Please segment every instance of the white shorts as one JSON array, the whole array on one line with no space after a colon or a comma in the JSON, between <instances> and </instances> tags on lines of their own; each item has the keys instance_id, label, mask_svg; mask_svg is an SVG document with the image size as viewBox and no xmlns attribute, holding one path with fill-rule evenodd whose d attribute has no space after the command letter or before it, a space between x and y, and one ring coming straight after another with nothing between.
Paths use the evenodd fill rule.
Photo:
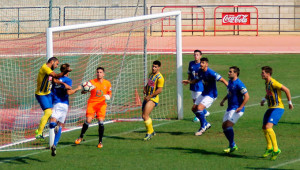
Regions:
<instances>
[{"instance_id":1,"label":"white shorts","mask_svg":"<svg viewBox=\"0 0 300 170\"><path fill-rule=\"evenodd\" d=\"M237 113L235 111L237 110L228 110L230 111L226 111L223 118L223 122L227 121L227 120L235 124L244 113L244 112L241 111Z\"/></svg>"},{"instance_id":2,"label":"white shorts","mask_svg":"<svg viewBox=\"0 0 300 170\"><path fill-rule=\"evenodd\" d=\"M52 116L50 116L54 118L58 121L62 123L66 122L65 121L68 110L68 105L64 103L57 103L53 105L53 109Z\"/></svg>"},{"instance_id":3,"label":"white shorts","mask_svg":"<svg viewBox=\"0 0 300 170\"><path fill-rule=\"evenodd\" d=\"M193 100L196 100L202 93L203 92L191 91L191 96Z\"/></svg>"},{"instance_id":4,"label":"white shorts","mask_svg":"<svg viewBox=\"0 0 300 170\"><path fill-rule=\"evenodd\" d=\"M197 105L201 104L205 106L207 108L209 108L212 104L217 98L213 98L209 96L204 96L200 95L196 100L194 104Z\"/></svg>"}]
</instances>

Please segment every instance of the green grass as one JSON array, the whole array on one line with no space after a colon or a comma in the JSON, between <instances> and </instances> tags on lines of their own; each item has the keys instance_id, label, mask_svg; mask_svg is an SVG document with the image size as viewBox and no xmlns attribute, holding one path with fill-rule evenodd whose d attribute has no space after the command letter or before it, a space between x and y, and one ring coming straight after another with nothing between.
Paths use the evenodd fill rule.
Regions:
<instances>
[{"instance_id":1,"label":"green grass","mask_svg":"<svg viewBox=\"0 0 300 170\"><path fill-rule=\"evenodd\" d=\"M73 144L80 132L79 130L67 133L63 133L57 149L57 157L51 157L49 150L13 152L0 152L0 169L41 169L41 166L45 169L159 169L266 169L270 168L287 169L299 169L300 165L300 135L300 118L299 114L300 92L299 66L300 60L300 55L280 54L272 55L203 55L209 58L210 67L227 79L228 66L238 65L241 70L240 78L245 84L249 92L250 98L244 115L234 127L235 133L235 141L240 149L231 155L222 154L222 150L229 145L221 129L223 115L226 107L220 107L219 103L226 93L226 89L222 83L218 83L219 97L209 110L212 115L207 119L212 125L211 129L202 136L198 137L194 136L194 132L199 128L199 124L191 122L194 116L190 110L192 103L188 86L184 88L184 119L177 121L154 121L155 128L157 135L150 141L142 141L145 131L143 122L126 122L109 124L105 125L105 131L104 146L101 150L97 148L97 127L90 127L86 134L86 141L77 147ZM264 151L266 144L261 128L263 115L267 108L258 105L259 101L265 95L264 82L260 77L261 69L265 64L274 68L273 77L291 90L292 96L297 97L292 100L295 107L294 111L286 110L278 125L274 127L277 137L279 146L282 152L275 162L260 157ZM186 73L188 62L194 58L190 55L183 57L183 76L187 77ZM288 102L284 99L285 108ZM284 93L282 98L286 99Z\"/></svg>"}]
</instances>

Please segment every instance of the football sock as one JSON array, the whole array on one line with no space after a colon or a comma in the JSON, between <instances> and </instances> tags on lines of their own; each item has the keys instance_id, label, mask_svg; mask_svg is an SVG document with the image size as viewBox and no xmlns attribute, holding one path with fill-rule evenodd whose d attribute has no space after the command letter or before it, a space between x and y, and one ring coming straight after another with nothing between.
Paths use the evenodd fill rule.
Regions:
<instances>
[{"instance_id":1,"label":"football sock","mask_svg":"<svg viewBox=\"0 0 300 170\"><path fill-rule=\"evenodd\" d=\"M272 142L267 130L268 129L263 129L264 133L267 143L267 149L272 149Z\"/></svg>"},{"instance_id":2,"label":"football sock","mask_svg":"<svg viewBox=\"0 0 300 170\"><path fill-rule=\"evenodd\" d=\"M152 120L149 116L149 119L145 121L144 121L147 132L147 134L150 134L154 132L153 125L152 124Z\"/></svg>"},{"instance_id":3,"label":"football sock","mask_svg":"<svg viewBox=\"0 0 300 170\"><path fill-rule=\"evenodd\" d=\"M54 143L54 138L56 137L54 131L55 126L57 125L56 122L51 122L49 126L50 127L49 132L49 145L51 148Z\"/></svg>"},{"instance_id":4,"label":"football sock","mask_svg":"<svg viewBox=\"0 0 300 170\"><path fill-rule=\"evenodd\" d=\"M52 113L52 109L46 109L45 111L44 109L44 114L41 119L40 122L40 124L38 128L38 135L42 135L44 128L48 120Z\"/></svg>"},{"instance_id":5,"label":"football sock","mask_svg":"<svg viewBox=\"0 0 300 170\"><path fill-rule=\"evenodd\" d=\"M62 131L62 127L60 125L59 128L56 134L55 135L54 144L56 147L58 143L61 136Z\"/></svg>"},{"instance_id":6,"label":"football sock","mask_svg":"<svg viewBox=\"0 0 300 170\"><path fill-rule=\"evenodd\" d=\"M227 127L229 128L224 129L224 131L223 131L225 135L229 142L229 147L233 148L235 146L234 137L234 132L232 127Z\"/></svg>"},{"instance_id":7,"label":"football sock","mask_svg":"<svg viewBox=\"0 0 300 170\"><path fill-rule=\"evenodd\" d=\"M203 111L204 116L207 112L207 110L205 108Z\"/></svg>"},{"instance_id":8,"label":"football sock","mask_svg":"<svg viewBox=\"0 0 300 170\"><path fill-rule=\"evenodd\" d=\"M272 142L273 147L273 151L276 152L278 151L278 147L276 137L276 135L273 129L271 128L267 129L266 129L269 135Z\"/></svg>"},{"instance_id":9,"label":"football sock","mask_svg":"<svg viewBox=\"0 0 300 170\"><path fill-rule=\"evenodd\" d=\"M80 138L84 138L83 137L89 126L89 123L85 122L84 123L81 131Z\"/></svg>"},{"instance_id":10,"label":"football sock","mask_svg":"<svg viewBox=\"0 0 300 170\"><path fill-rule=\"evenodd\" d=\"M200 120L201 128L205 128L205 126L207 123L207 122L204 115L203 111L197 111L196 113L196 117Z\"/></svg>"},{"instance_id":11,"label":"football sock","mask_svg":"<svg viewBox=\"0 0 300 170\"><path fill-rule=\"evenodd\" d=\"M99 144L101 142L102 144L102 140L104 132L104 125L102 121L100 121L98 122L99 128L98 127L99 140Z\"/></svg>"}]
</instances>

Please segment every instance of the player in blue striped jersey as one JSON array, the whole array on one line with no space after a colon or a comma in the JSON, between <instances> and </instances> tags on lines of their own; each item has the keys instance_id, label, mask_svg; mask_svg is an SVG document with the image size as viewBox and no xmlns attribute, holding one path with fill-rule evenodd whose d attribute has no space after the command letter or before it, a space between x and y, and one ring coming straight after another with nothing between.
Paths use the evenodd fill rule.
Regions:
<instances>
[{"instance_id":1,"label":"player in blue striped jersey","mask_svg":"<svg viewBox=\"0 0 300 170\"><path fill-rule=\"evenodd\" d=\"M190 61L188 69L188 80L192 81L193 80L198 76L198 72L200 68L200 60L202 56L202 52L199 50L195 50L194 53L194 60L192 61ZM194 84L190 84L190 88L192 99L193 99L193 103L195 103L196 99L200 96L203 90L203 85L202 81L200 81ZM195 113L197 105L193 105L192 110ZM199 120L196 115L195 118L192 120L195 122L199 122ZM209 113L205 108L204 113L206 117L207 115L208 117Z\"/></svg>"},{"instance_id":2,"label":"player in blue striped jersey","mask_svg":"<svg viewBox=\"0 0 300 170\"><path fill-rule=\"evenodd\" d=\"M229 80L227 88L227 94L221 102L220 105L224 107L224 103L228 98L228 106L223 118L223 123L222 125L223 131L226 137L229 142L229 147L225 149L224 150L225 153L230 153L238 149L238 148L234 141L234 134L233 127L241 116L244 114L245 106L249 99L249 95L246 87L243 83L238 77L240 72L239 68L235 66L233 66L229 68L228 76Z\"/></svg>"},{"instance_id":3,"label":"player in blue striped jersey","mask_svg":"<svg viewBox=\"0 0 300 170\"><path fill-rule=\"evenodd\" d=\"M209 108L216 99L218 94L217 95L217 91L216 82L218 81L222 82L226 87L229 83L220 75L208 67L208 59L204 57L205 58L201 58L200 63L200 68L198 72L198 77L192 81L188 80L182 80L183 84L193 84L199 81L203 81L204 89L201 95L196 99L195 104L196 106L197 104L197 110L196 115L200 120L200 125L201 123L200 129L194 135L198 136L202 135L205 131L211 127L210 123L206 121L204 112L204 109Z\"/></svg>"}]
</instances>

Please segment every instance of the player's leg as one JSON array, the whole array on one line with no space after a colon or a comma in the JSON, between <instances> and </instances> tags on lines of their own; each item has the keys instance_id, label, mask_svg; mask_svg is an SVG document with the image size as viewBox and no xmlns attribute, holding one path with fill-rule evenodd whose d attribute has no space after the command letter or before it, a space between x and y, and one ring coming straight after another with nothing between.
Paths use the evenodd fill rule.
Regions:
<instances>
[{"instance_id":1,"label":"player's leg","mask_svg":"<svg viewBox=\"0 0 300 170\"><path fill-rule=\"evenodd\" d=\"M43 136L42 135L44 128L46 124L52 113L52 101L51 94L47 94L49 95L35 95L40 105L44 112L44 114L41 119L40 122L38 129L36 132L36 138L40 140L44 140Z\"/></svg>"},{"instance_id":2,"label":"player's leg","mask_svg":"<svg viewBox=\"0 0 300 170\"><path fill-rule=\"evenodd\" d=\"M195 104L198 105L197 108L196 116L199 117L200 121L200 125L201 125L199 130L195 134L196 136L200 136L201 135L207 130L211 127L211 125L210 123L206 121L204 109L209 108L211 106L215 99L214 99L209 96L202 96L202 95L196 100Z\"/></svg>"},{"instance_id":3,"label":"player's leg","mask_svg":"<svg viewBox=\"0 0 300 170\"><path fill-rule=\"evenodd\" d=\"M235 110L229 110L231 111L226 111L226 112L223 118L223 125L222 123L223 132L229 142L229 146L228 148L224 150L224 152L229 153L230 153L238 149L238 148L234 140L234 132L233 127L234 125L243 114L243 112L238 112L237 114Z\"/></svg>"},{"instance_id":4,"label":"player's leg","mask_svg":"<svg viewBox=\"0 0 300 170\"><path fill-rule=\"evenodd\" d=\"M80 144L83 139L84 135L88 129L89 128L89 124L90 124L93 118L96 111L94 108L94 106L97 104L93 103L88 103L87 107L86 116L86 120L83 124L79 138L75 140L75 144Z\"/></svg>"},{"instance_id":5,"label":"player's leg","mask_svg":"<svg viewBox=\"0 0 300 170\"><path fill-rule=\"evenodd\" d=\"M150 140L153 135L154 137L155 133L153 128L152 119L150 118L150 114L155 106L158 104L152 101L151 100L147 102L147 101L144 100L142 108L142 117L144 121L147 133L146 134L144 140Z\"/></svg>"},{"instance_id":6,"label":"player's leg","mask_svg":"<svg viewBox=\"0 0 300 170\"><path fill-rule=\"evenodd\" d=\"M98 128L99 141L97 146L98 148L102 148L103 147L103 143L102 141L104 133L104 122L106 110L107 105L101 105L98 112L95 114L97 114L98 124L99 127Z\"/></svg>"},{"instance_id":7,"label":"player's leg","mask_svg":"<svg viewBox=\"0 0 300 170\"><path fill-rule=\"evenodd\" d=\"M276 136L276 135L273 129L273 125L276 125L280 119L284 112L284 109L276 108L274 109L268 109L264 117L263 127L262 127L266 137L267 143L267 148L263 156L263 157L267 157L271 152L272 151L272 154L271 160L275 160L277 157L281 152L281 151L278 147ZM273 147L273 151L270 147L270 142Z\"/></svg>"}]
</instances>

